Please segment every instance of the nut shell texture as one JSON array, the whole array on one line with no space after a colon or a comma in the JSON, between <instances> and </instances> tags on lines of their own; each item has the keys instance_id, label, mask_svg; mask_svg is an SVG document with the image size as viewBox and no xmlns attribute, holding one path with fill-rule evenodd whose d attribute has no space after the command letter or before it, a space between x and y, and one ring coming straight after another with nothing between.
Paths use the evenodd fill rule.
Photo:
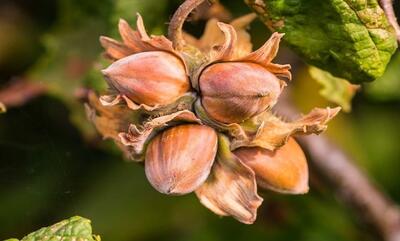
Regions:
<instances>
[{"instance_id":1,"label":"nut shell texture","mask_svg":"<svg viewBox=\"0 0 400 241\"><path fill-rule=\"evenodd\" d=\"M189 90L190 86L189 80L183 63L180 58L171 53L164 51L152 51L148 52L143 52L131 55L115 62L102 72L110 85L116 89L121 94L126 96L133 101L139 104L145 104L150 106L170 104Z\"/></svg>"},{"instance_id":2,"label":"nut shell texture","mask_svg":"<svg viewBox=\"0 0 400 241\"><path fill-rule=\"evenodd\" d=\"M308 170L306 158L301 148L293 138L290 138L286 144L273 152L259 147L245 147L235 150L234 153L243 163L251 168L255 172L258 185L263 188L283 193L300 194L308 192Z\"/></svg>"},{"instance_id":3,"label":"nut shell texture","mask_svg":"<svg viewBox=\"0 0 400 241\"><path fill-rule=\"evenodd\" d=\"M225 123L239 123L266 110L269 107L276 103L276 101L281 92L281 86L280 81L277 77L262 66L258 64L249 62L224 62L210 65L202 72L199 79L199 83L202 99L202 104L208 115L218 121Z\"/></svg>"},{"instance_id":4,"label":"nut shell texture","mask_svg":"<svg viewBox=\"0 0 400 241\"><path fill-rule=\"evenodd\" d=\"M161 193L179 195L190 193L199 187L206 179L209 175L211 167L215 158L217 147L217 134L211 127L195 124L188 124L173 127L164 131L155 137L148 145L145 160L145 169L146 175L151 185Z\"/></svg>"}]
</instances>

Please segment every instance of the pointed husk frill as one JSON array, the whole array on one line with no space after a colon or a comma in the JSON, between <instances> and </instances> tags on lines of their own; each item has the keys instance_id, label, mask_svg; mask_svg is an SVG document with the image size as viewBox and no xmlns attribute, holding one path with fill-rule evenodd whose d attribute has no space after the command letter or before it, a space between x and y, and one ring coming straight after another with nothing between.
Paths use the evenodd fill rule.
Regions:
<instances>
[{"instance_id":1,"label":"pointed husk frill","mask_svg":"<svg viewBox=\"0 0 400 241\"><path fill-rule=\"evenodd\" d=\"M257 193L257 188L254 171L246 165L230 151L228 138L220 133L218 140L218 150L217 157L209 177L203 185L198 188L195 192L201 203L218 215L223 216L232 216L241 222L248 224L253 223L256 219L257 213L257 209L261 204L263 200Z\"/></svg>"},{"instance_id":2,"label":"pointed husk frill","mask_svg":"<svg viewBox=\"0 0 400 241\"><path fill-rule=\"evenodd\" d=\"M290 65L282 65L271 63L272 59L276 56L282 34L274 33L268 41L259 49L250 53L243 51L243 45L237 46L238 39L236 29L231 25L219 22L218 26L225 36L225 41L222 45L214 47L209 54L209 60L200 67L194 74L192 80L192 85L201 93L201 104L207 113L212 119L226 124L242 122L274 106L286 83L277 77L284 77L291 80Z\"/></svg>"},{"instance_id":3,"label":"pointed husk frill","mask_svg":"<svg viewBox=\"0 0 400 241\"><path fill-rule=\"evenodd\" d=\"M204 123L214 128L220 132L226 133L231 139L230 149L234 150L241 147L260 147L272 151L282 146L288 141L289 137L298 134L318 134L324 131L327 127L327 122L337 115L341 108L340 107L332 108L315 108L309 113L291 122L284 121L279 117L275 115L272 111L266 111L256 116L241 123L236 123L228 124L219 122L209 117L207 113L204 109L199 100L195 101L195 109L197 117Z\"/></svg>"},{"instance_id":4,"label":"pointed husk frill","mask_svg":"<svg viewBox=\"0 0 400 241\"><path fill-rule=\"evenodd\" d=\"M86 110L88 117L94 124L96 128L105 139L112 139L124 152L127 158L138 162L144 160L146 148L151 139L159 133L168 128L179 124L192 123L201 124L201 120L197 118L195 114L188 109L178 110L168 114L151 117L138 111L133 111L126 105L105 106L99 101L99 97L93 92L89 92L88 101L86 105Z\"/></svg>"},{"instance_id":5,"label":"pointed husk frill","mask_svg":"<svg viewBox=\"0 0 400 241\"><path fill-rule=\"evenodd\" d=\"M123 41L119 42L111 38L102 36L100 41L105 50L105 56L115 62L102 71L110 87L110 94L101 97L101 102L105 105L115 105L121 103L126 103L130 109L137 110L141 110L150 112L169 107L190 91L190 85L187 68L184 60L179 52L173 49L172 42L163 36L150 36L146 33L141 16L138 13L137 26L137 31L132 30L127 22L121 19L119 23L119 31Z\"/></svg>"}]
</instances>

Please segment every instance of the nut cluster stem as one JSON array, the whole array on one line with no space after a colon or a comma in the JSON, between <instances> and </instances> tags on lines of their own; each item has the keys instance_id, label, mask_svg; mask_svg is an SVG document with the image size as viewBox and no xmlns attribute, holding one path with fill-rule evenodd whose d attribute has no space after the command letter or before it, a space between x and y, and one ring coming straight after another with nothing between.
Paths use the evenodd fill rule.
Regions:
<instances>
[{"instance_id":1,"label":"nut cluster stem","mask_svg":"<svg viewBox=\"0 0 400 241\"><path fill-rule=\"evenodd\" d=\"M169 24L168 32L168 36L171 41L172 41L173 45L176 50L181 50L184 44L184 41L182 32L182 28L185 21L188 16L192 11L206 0L186 0L176 11L173 16Z\"/></svg>"}]
</instances>

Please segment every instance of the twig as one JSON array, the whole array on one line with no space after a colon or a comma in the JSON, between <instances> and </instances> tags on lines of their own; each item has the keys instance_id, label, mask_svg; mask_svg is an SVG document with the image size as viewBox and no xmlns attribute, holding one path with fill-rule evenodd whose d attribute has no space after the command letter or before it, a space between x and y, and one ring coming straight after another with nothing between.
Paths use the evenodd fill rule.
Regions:
<instances>
[{"instance_id":1,"label":"twig","mask_svg":"<svg viewBox=\"0 0 400 241\"><path fill-rule=\"evenodd\" d=\"M169 38L173 43L175 49L180 50L181 50L184 44L184 41L182 32L182 28L185 21L189 14L197 7L205 1L206 0L186 0L176 11L173 16L169 24L168 32L168 36Z\"/></svg>"},{"instance_id":2,"label":"twig","mask_svg":"<svg viewBox=\"0 0 400 241\"><path fill-rule=\"evenodd\" d=\"M346 154L337 146L322 135L318 136L314 135L312 136L303 136L297 139L305 151L309 154L311 166L315 168L317 173L321 175L333 188L340 198L355 209L358 213L360 217L375 228L386 241L400 241L400 208L393 202L369 180L366 174L362 172ZM288 117L293 118L299 115L297 111L289 103L284 103L278 107Z\"/></svg>"},{"instance_id":3,"label":"twig","mask_svg":"<svg viewBox=\"0 0 400 241\"><path fill-rule=\"evenodd\" d=\"M391 0L380 0L380 4L386 15L389 21L389 22L393 27L395 31L397 38L397 39L400 44L400 27L398 22L396 18L393 6L393 1Z\"/></svg>"},{"instance_id":4,"label":"twig","mask_svg":"<svg viewBox=\"0 0 400 241\"><path fill-rule=\"evenodd\" d=\"M7 86L0 89L0 101L7 107L17 107L22 105L39 96L43 94L46 90L45 86L37 83L30 82L25 79L17 79L11 80Z\"/></svg>"}]
</instances>

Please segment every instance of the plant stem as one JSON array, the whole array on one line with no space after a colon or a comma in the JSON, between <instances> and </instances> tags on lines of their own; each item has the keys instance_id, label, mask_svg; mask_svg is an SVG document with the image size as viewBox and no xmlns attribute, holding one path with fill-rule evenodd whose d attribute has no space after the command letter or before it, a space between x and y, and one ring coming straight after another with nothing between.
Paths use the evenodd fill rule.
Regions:
<instances>
[{"instance_id":1,"label":"plant stem","mask_svg":"<svg viewBox=\"0 0 400 241\"><path fill-rule=\"evenodd\" d=\"M364 221L372 226L382 236L384 241L400 241L400 210L398 206L383 193L353 161L341 148L330 141L323 135L318 136L313 135L311 136L303 136L296 138L302 147L310 157L310 163L316 174L322 178L336 193L341 200L356 210L358 215ZM291 118L299 116L298 112L288 100L287 96L280 99L279 111L283 114Z\"/></svg>"},{"instance_id":2,"label":"plant stem","mask_svg":"<svg viewBox=\"0 0 400 241\"><path fill-rule=\"evenodd\" d=\"M182 32L182 28L185 21L189 14L198 6L206 0L186 0L185 2L181 4L174 14L170 22L168 30L168 36L169 38L172 42L175 49L180 50L181 50L184 44L184 41Z\"/></svg>"},{"instance_id":3,"label":"plant stem","mask_svg":"<svg viewBox=\"0 0 400 241\"><path fill-rule=\"evenodd\" d=\"M16 107L21 106L33 99L39 96L44 94L46 91L46 87L43 85L35 82L31 82L26 79L22 78L17 78L10 81L7 86L0 89L0 101L7 107Z\"/></svg>"},{"instance_id":4,"label":"plant stem","mask_svg":"<svg viewBox=\"0 0 400 241\"><path fill-rule=\"evenodd\" d=\"M380 4L386 15L389 21L389 22L393 27L395 31L397 38L397 39L400 44L400 27L396 18L393 6L393 1L391 0L380 0Z\"/></svg>"}]
</instances>

